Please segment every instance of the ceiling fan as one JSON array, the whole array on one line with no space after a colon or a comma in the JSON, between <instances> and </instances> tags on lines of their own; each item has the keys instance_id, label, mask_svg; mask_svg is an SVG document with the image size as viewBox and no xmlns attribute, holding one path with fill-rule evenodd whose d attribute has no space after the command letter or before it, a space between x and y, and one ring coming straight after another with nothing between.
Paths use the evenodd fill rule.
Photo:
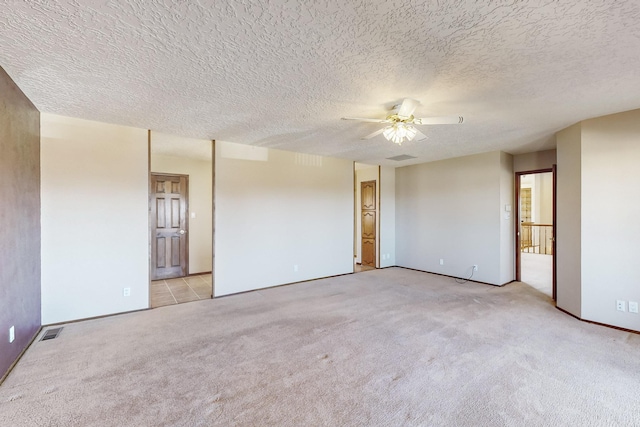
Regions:
<instances>
[{"instance_id":1,"label":"ceiling fan","mask_svg":"<svg viewBox=\"0 0 640 427\"><path fill-rule=\"evenodd\" d=\"M372 123L380 123L388 125L362 138L363 139L370 139L382 133L386 139L400 145L406 140L410 141L415 138L417 142L428 138L414 126L417 125L461 124L464 121L462 116L433 117L423 118L414 118L413 113L420 102L410 98L405 98L402 103L394 106L390 115L383 119L355 118L342 118L342 120L354 120Z\"/></svg>"}]
</instances>

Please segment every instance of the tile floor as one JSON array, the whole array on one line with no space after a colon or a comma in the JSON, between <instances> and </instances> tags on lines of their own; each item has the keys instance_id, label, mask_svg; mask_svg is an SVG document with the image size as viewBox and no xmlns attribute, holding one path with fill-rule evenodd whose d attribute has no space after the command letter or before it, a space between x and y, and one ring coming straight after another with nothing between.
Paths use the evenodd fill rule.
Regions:
<instances>
[{"instance_id":1,"label":"tile floor","mask_svg":"<svg viewBox=\"0 0 640 427\"><path fill-rule=\"evenodd\" d=\"M201 275L187 276L182 278L178 278L152 281L150 289L151 299L151 308L205 299L210 299L212 291L212 274L203 274Z\"/></svg>"}]
</instances>

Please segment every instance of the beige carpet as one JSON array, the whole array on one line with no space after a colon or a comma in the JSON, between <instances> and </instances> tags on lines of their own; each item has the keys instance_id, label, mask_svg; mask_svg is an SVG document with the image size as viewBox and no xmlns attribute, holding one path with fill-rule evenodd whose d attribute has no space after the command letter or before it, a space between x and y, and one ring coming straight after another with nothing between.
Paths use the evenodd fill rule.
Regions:
<instances>
[{"instance_id":1,"label":"beige carpet","mask_svg":"<svg viewBox=\"0 0 640 427\"><path fill-rule=\"evenodd\" d=\"M34 343L0 389L0 426L391 426L640 426L640 336L578 321L554 308L548 296L519 282L501 288L473 283L457 284L453 279L394 267L216 299L195 302L67 325L57 340Z\"/></svg>"},{"instance_id":2,"label":"beige carpet","mask_svg":"<svg viewBox=\"0 0 640 427\"><path fill-rule=\"evenodd\" d=\"M521 280L525 283L545 294L551 297L552 295L552 268L553 256L543 254L525 253L521 253Z\"/></svg>"}]
</instances>

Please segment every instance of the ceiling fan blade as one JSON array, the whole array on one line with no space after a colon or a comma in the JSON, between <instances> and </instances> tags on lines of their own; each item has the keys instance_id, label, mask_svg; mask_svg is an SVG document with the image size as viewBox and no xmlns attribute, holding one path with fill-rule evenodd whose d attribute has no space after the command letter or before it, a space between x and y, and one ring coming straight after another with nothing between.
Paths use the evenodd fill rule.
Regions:
<instances>
[{"instance_id":1,"label":"ceiling fan blade","mask_svg":"<svg viewBox=\"0 0 640 427\"><path fill-rule=\"evenodd\" d=\"M428 137L424 134L418 130L413 140L416 141L420 141L428 139Z\"/></svg>"},{"instance_id":2,"label":"ceiling fan blade","mask_svg":"<svg viewBox=\"0 0 640 427\"><path fill-rule=\"evenodd\" d=\"M361 118L357 118L347 117L343 117L342 120L352 120L365 122L374 123L388 123L389 121L385 119L381 119Z\"/></svg>"},{"instance_id":3,"label":"ceiling fan blade","mask_svg":"<svg viewBox=\"0 0 640 427\"><path fill-rule=\"evenodd\" d=\"M395 113L399 116L404 117L410 117L413 113L418 105L418 101L410 98L405 98L407 99L404 99L397 113Z\"/></svg>"},{"instance_id":4,"label":"ceiling fan blade","mask_svg":"<svg viewBox=\"0 0 640 427\"><path fill-rule=\"evenodd\" d=\"M370 139L380 134L384 131L385 128L382 128L368 135L361 138L361 139L366 140L366 139Z\"/></svg>"},{"instance_id":5,"label":"ceiling fan blade","mask_svg":"<svg viewBox=\"0 0 640 427\"><path fill-rule=\"evenodd\" d=\"M465 121L462 116L448 116L444 117L436 117L420 118L416 118L413 120L413 124L420 125L428 125L451 124L461 124Z\"/></svg>"}]
</instances>

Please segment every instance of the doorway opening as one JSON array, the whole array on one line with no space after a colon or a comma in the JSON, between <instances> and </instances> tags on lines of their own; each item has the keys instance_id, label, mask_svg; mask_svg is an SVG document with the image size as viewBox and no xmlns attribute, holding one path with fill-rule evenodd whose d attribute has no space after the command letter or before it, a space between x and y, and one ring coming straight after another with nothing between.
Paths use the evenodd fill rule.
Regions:
<instances>
[{"instance_id":1,"label":"doorway opening","mask_svg":"<svg viewBox=\"0 0 640 427\"><path fill-rule=\"evenodd\" d=\"M546 169L516 173L516 250L516 280L524 282L555 300L556 296L555 263L555 241L556 229L555 210L556 177L555 166L550 169Z\"/></svg>"},{"instance_id":2,"label":"doorway opening","mask_svg":"<svg viewBox=\"0 0 640 427\"><path fill-rule=\"evenodd\" d=\"M379 237L380 223L380 177L380 166L355 163L354 168L354 210L355 214L354 253L354 272L361 272L375 269L379 267L379 253L380 241Z\"/></svg>"},{"instance_id":3,"label":"doorway opening","mask_svg":"<svg viewBox=\"0 0 640 427\"><path fill-rule=\"evenodd\" d=\"M187 216L189 179L189 175L169 174L163 174L151 172L151 201L150 205L151 217L151 233L152 237L151 250L151 280L169 279L183 277L188 275L188 258L189 254L188 245L188 220Z\"/></svg>"},{"instance_id":4,"label":"doorway opening","mask_svg":"<svg viewBox=\"0 0 640 427\"><path fill-rule=\"evenodd\" d=\"M153 132L149 132L150 172L149 216L150 232L150 308L212 298L213 292L213 142Z\"/></svg>"}]
</instances>

